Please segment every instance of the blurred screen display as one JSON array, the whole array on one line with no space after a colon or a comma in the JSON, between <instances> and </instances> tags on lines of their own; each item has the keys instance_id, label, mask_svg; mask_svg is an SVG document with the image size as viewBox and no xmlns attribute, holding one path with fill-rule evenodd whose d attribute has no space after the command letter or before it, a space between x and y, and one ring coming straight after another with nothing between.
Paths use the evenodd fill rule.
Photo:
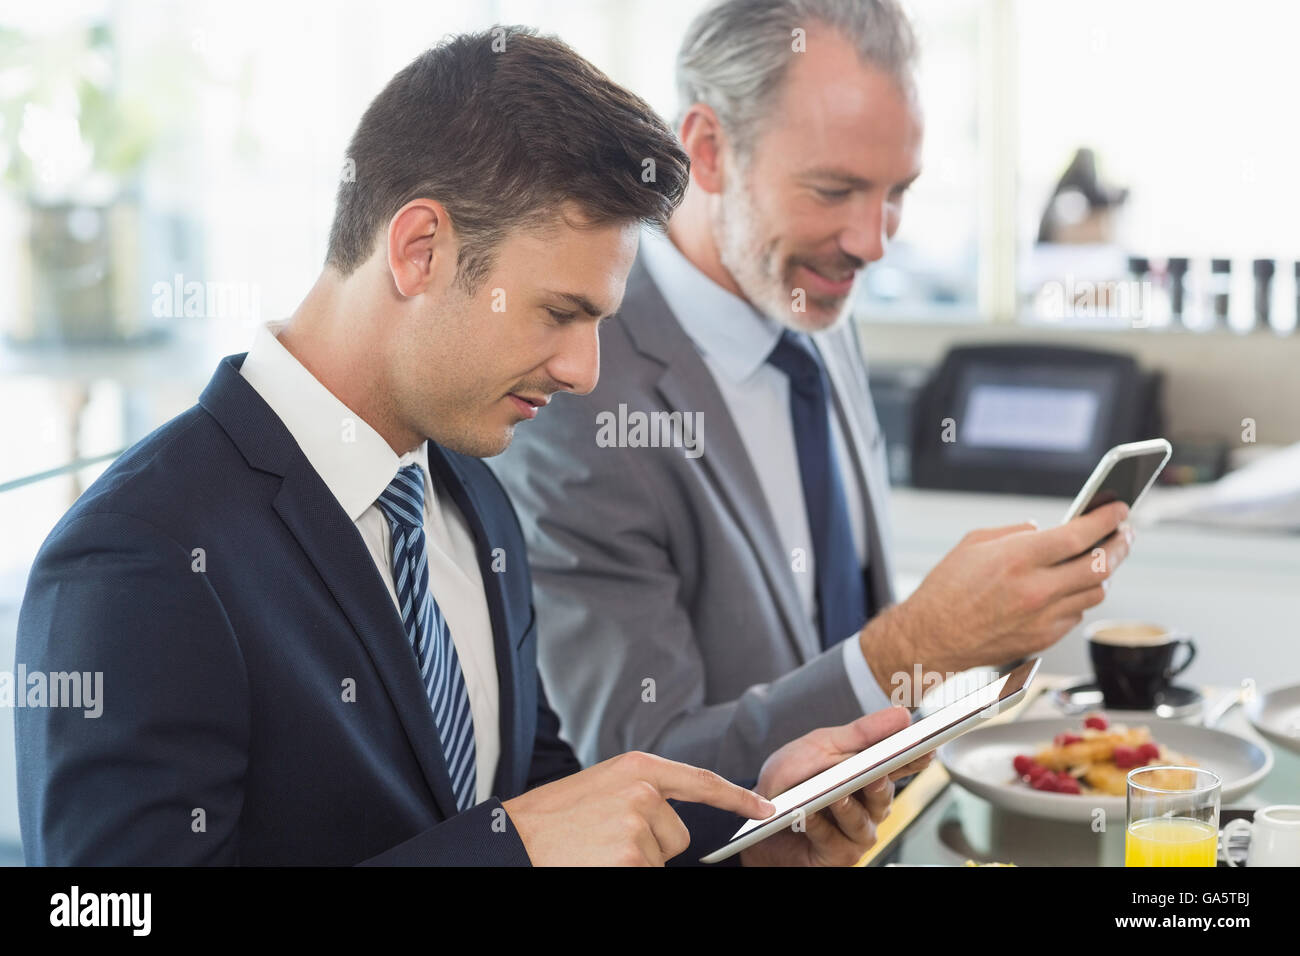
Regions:
<instances>
[{"instance_id":1,"label":"blurred screen display","mask_svg":"<svg viewBox=\"0 0 1300 956\"><path fill-rule=\"evenodd\" d=\"M1093 438L1100 398L1095 391L1032 386L981 384L972 388L967 402L961 436L963 444L977 447L1066 452L1079 452L1087 449Z\"/></svg>"}]
</instances>

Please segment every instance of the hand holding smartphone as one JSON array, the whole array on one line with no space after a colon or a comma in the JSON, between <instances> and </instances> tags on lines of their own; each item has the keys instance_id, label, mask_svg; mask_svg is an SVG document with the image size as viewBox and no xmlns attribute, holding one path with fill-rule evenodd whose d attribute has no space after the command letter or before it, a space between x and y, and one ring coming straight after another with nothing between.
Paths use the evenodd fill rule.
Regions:
<instances>
[{"instance_id":1,"label":"hand holding smartphone","mask_svg":"<svg viewBox=\"0 0 1300 956\"><path fill-rule=\"evenodd\" d=\"M767 819L749 821L735 833L729 842L701 859L705 864L723 860L791 825L800 814L816 813L844 795L850 794L974 727L978 722L1019 701L1038 669L1037 657L1021 662L1002 677L919 720L912 725L771 799L777 810ZM1116 446L1104 455L1066 513L1063 523L1117 500L1124 501L1132 511L1171 455L1171 446L1164 438Z\"/></svg>"},{"instance_id":2,"label":"hand holding smartphone","mask_svg":"<svg viewBox=\"0 0 1300 956\"><path fill-rule=\"evenodd\" d=\"M1104 455L1068 509L1061 523L1066 524L1077 517L1116 501L1123 501L1132 512L1168 461L1172 451L1171 445L1166 439L1161 438L1115 446ZM1081 554L1102 545L1104 538Z\"/></svg>"}]
</instances>

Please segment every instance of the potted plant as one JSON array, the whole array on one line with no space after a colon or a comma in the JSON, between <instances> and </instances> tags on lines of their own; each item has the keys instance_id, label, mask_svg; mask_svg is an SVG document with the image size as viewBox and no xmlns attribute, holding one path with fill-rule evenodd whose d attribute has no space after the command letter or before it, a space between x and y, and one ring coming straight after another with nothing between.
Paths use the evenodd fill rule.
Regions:
<instances>
[{"instance_id":1,"label":"potted plant","mask_svg":"<svg viewBox=\"0 0 1300 956\"><path fill-rule=\"evenodd\" d=\"M9 303L5 337L19 344L81 344L132 341L148 331L134 302L139 252L138 177L155 135L144 102L128 97L121 91L110 27L95 23L37 35L0 27L0 166L9 196L28 219L25 261L19 263L17 301Z\"/></svg>"}]
</instances>

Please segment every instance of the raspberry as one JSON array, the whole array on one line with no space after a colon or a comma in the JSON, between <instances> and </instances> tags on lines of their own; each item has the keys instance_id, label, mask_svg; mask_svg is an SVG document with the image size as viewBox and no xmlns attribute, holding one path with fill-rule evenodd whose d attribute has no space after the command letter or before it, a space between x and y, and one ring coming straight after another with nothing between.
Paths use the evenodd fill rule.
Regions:
<instances>
[{"instance_id":1,"label":"raspberry","mask_svg":"<svg viewBox=\"0 0 1300 956\"><path fill-rule=\"evenodd\" d=\"M1067 775L1063 780L1059 780L1057 788L1059 792L1064 793L1077 795L1081 795L1081 789L1078 781L1074 778Z\"/></svg>"},{"instance_id":2,"label":"raspberry","mask_svg":"<svg viewBox=\"0 0 1300 956\"><path fill-rule=\"evenodd\" d=\"M1158 745L1153 742L1148 741L1140 745L1137 749L1138 757L1145 763L1159 758L1160 754Z\"/></svg>"},{"instance_id":3,"label":"raspberry","mask_svg":"<svg viewBox=\"0 0 1300 956\"><path fill-rule=\"evenodd\" d=\"M1038 790L1046 792L1056 792L1059 788L1059 784L1057 778L1050 773L1046 773L1031 780L1031 786Z\"/></svg>"},{"instance_id":4,"label":"raspberry","mask_svg":"<svg viewBox=\"0 0 1300 956\"><path fill-rule=\"evenodd\" d=\"M1028 775L1034 782L1051 774L1051 771L1039 764L1035 764L1028 770Z\"/></svg>"},{"instance_id":5,"label":"raspberry","mask_svg":"<svg viewBox=\"0 0 1300 956\"><path fill-rule=\"evenodd\" d=\"M1067 732L1063 732L1054 738L1054 745L1058 747L1068 746L1074 743L1080 742L1084 739L1082 736Z\"/></svg>"},{"instance_id":6,"label":"raspberry","mask_svg":"<svg viewBox=\"0 0 1300 956\"><path fill-rule=\"evenodd\" d=\"M1085 727L1101 731L1105 731L1108 727L1108 722L1102 715L1091 715L1085 719L1084 724Z\"/></svg>"},{"instance_id":7,"label":"raspberry","mask_svg":"<svg viewBox=\"0 0 1300 956\"><path fill-rule=\"evenodd\" d=\"M1128 769L1139 765L1144 762L1140 757L1136 748L1121 745L1114 748L1113 758L1117 767L1121 769Z\"/></svg>"},{"instance_id":8,"label":"raspberry","mask_svg":"<svg viewBox=\"0 0 1300 956\"><path fill-rule=\"evenodd\" d=\"M1021 776L1029 775L1030 771L1036 764L1032 757L1021 755L1017 755L1013 761L1013 765L1017 774Z\"/></svg>"}]
</instances>

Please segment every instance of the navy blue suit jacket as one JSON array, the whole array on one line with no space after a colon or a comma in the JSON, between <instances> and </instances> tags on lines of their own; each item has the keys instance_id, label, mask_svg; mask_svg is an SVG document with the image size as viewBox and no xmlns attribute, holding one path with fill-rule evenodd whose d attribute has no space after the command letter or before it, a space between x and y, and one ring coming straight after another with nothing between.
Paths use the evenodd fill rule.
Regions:
<instances>
[{"instance_id":1,"label":"navy blue suit jacket","mask_svg":"<svg viewBox=\"0 0 1300 956\"><path fill-rule=\"evenodd\" d=\"M527 864L528 856L500 802L580 769L545 696L536 669L536 630L526 550L510 500L484 463L428 443L429 468L458 504L475 538L490 613L500 688L501 751L492 799L457 814L436 727L400 618L358 531L272 410L240 374L243 355L224 358L198 403L125 452L56 525L35 560L20 613L16 662L31 672L102 672L103 712L96 718L67 707L15 709L20 821L28 864ZM723 840L736 817L685 804L679 810L695 835L690 857Z\"/></svg>"}]
</instances>

